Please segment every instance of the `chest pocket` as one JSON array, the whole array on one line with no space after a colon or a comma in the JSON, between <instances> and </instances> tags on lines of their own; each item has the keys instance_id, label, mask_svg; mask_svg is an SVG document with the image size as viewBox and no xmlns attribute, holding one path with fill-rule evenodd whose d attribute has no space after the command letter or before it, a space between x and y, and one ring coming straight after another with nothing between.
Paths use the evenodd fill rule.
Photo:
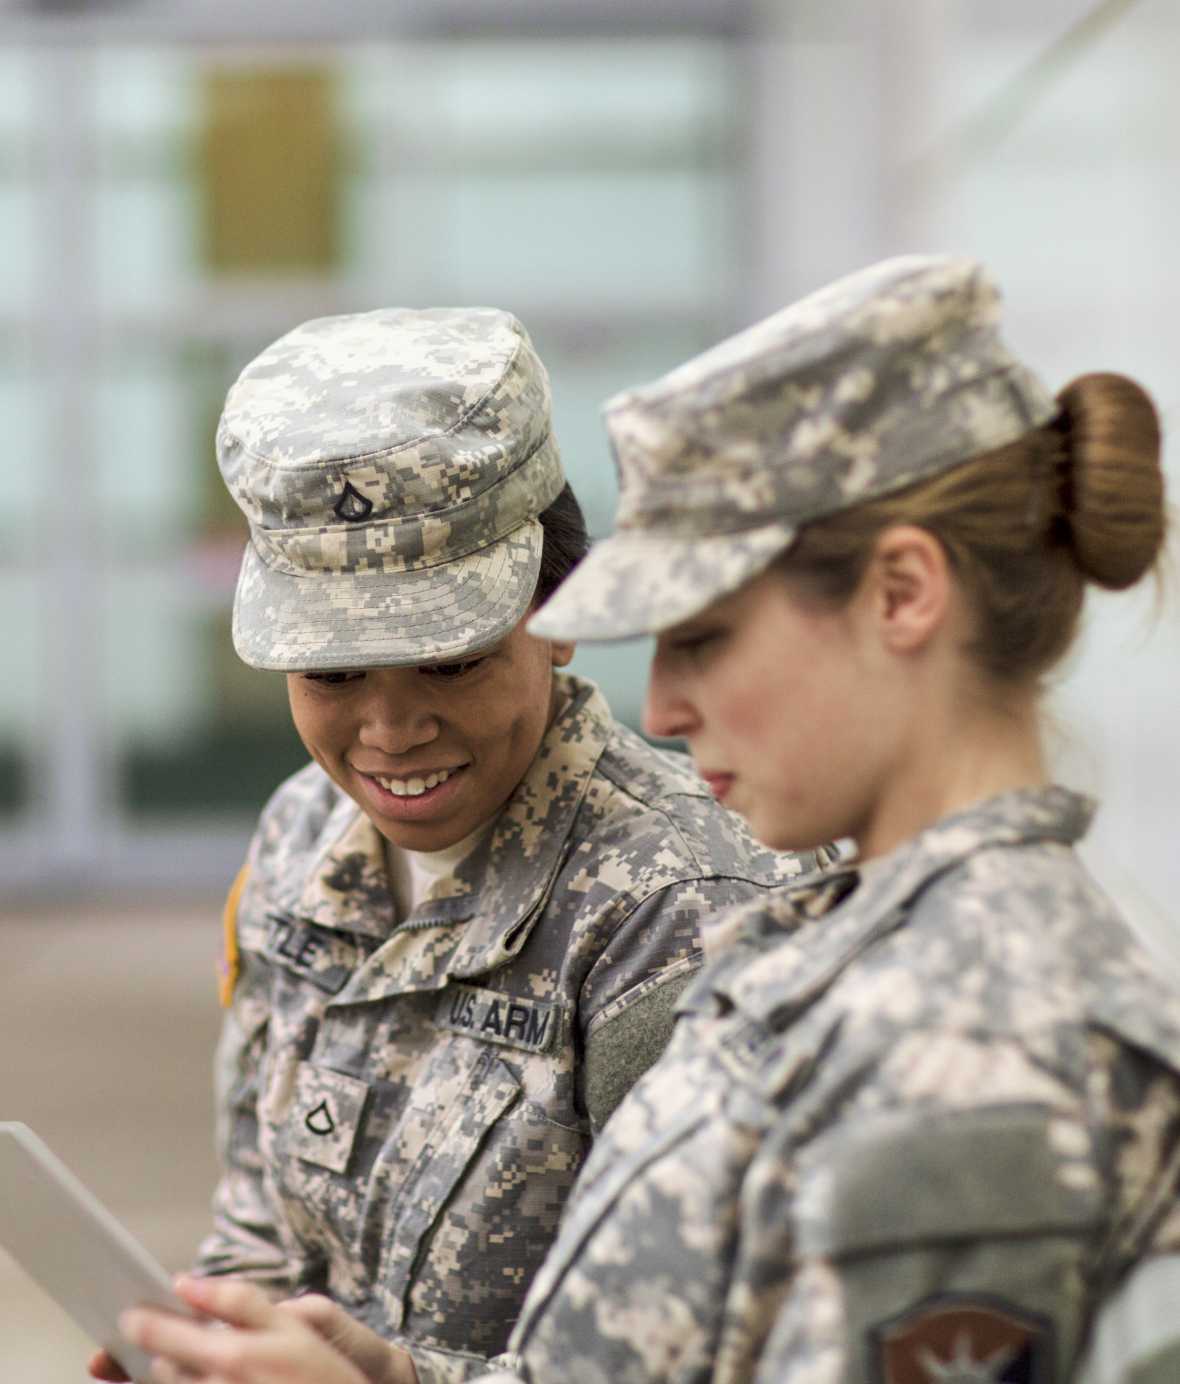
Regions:
<instances>
[{"instance_id":1,"label":"chest pocket","mask_svg":"<svg viewBox=\"0 0 1180 1384\"><path fill-rule=\"evenodd\" d=\"M467 1079L446 1111L435 1122L414 1163L391 1199L385 1219L392 1231L385 1238L385 1253L380 1275L384 1290L396 1301L403 1302L427 1235L438 1221L445 1205L475 1164L477 1154L507 1111L516 1104L521 1094L519 1081L492 1049L485 1049L471 1068ZM478 1240L486 1231L486 1225L472 1224L472 1252L478 1252ZM482 1179L488 1193L495 1195L493 1164L490 1179Z\"/></svg>"},{"instance_id":2,"label":"chest pocket","mask_svg":"<svg viewBox=\"0 0 1180 1384\"><path fill-rule=\"evenodd\" d=\"M296 1069L295 1090L289 1122L289 1153L305 1161L341 1174L346 1172L364 1112L369 1090L368 1083L302 1061Z\"/></svg>"},{"instance_id":3,"label":"chest pocket","mask_svg":"<svg viewBox=\"0 0 1180 1384\"><path fill-rule=\"evenodd\" d=\"M408 1178L389 1208L382 1239L383 1254L378 1291L385 1298L390 1321L408 1336L435 1347L493 1355L504 1347L528 1286L553 1242L559 1218L586 1153L589 1139L584 1123L562 1124L560 1114L529 1098L505 1049L484 1044L457 1096L435 1122Z\"/></svg>"}]
</instances>

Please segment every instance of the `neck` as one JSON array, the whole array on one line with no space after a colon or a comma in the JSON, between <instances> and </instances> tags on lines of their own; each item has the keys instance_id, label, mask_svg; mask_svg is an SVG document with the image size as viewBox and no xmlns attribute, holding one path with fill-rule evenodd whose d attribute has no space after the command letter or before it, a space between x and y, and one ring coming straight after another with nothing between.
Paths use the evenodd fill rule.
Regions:
<instances>
[{"instance_id":1,"label":"neck","mask_svg":"<svg viewBox=\"0 0 1180 1384\"><path fill-rule=\"evenodd\" d=\"M946 707L943 714L922 720L921 733L907 748L903 763L857 843L863 860L883 854L940 820L1000 793L1047 783L1036 697L1031 693L996 700L968 699Z\"/></svg>"}]
</instances>

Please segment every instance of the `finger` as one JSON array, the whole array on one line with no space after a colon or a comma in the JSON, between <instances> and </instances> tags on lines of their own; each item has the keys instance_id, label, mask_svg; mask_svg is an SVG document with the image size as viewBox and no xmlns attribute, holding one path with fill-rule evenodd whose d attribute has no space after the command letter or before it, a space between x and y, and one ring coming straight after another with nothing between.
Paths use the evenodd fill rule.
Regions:
<instances>
[{"instance_id":1,"label":"finger","mask_svg":"<svg viewBox=\"0 0 1180 1384\"><path fill-rule=\"evenodd\" d=\"M88 1362L87 1366L88 1372L93 1378L113 1384L128 1384L128 1376L106 1350L100 1348L93 1353Z\"/></svg>"},{"instance_id":2,"label":"finger","mask_svg":"<svg viewBox=\"0 0 1180 1384\"><path fill-rule=\"evenodd\" d=\"M230 1384L220 1375L198 1374L185 1369L163 1357L158 1357L151 1362L150 1373L154 1384Z\"/></svg>"},{"instance_id":3,"label":"finger","mask_svg":"<svg viewBox=\"0 0 1180 1384\"><path fill-rule=\"evenodd\" d=\"M151 1364L151 1377L155 1384L230 1384L222 1375L213 1376L193 1373L178 1366L162 1357L158 1357Z\"/></svg>"},{"instance_id":4,"label":"finger","mask_svg":"<svg viewBox=\"0 0 1180 1384\"><path fill-rule=\"evenodd\" d=\"M282 1300L275 1305L279 1311L301 1321L322 1336L329 1337L338 1326L337 1315L347 1315L332 1300L321 1294L308 1294Z\"/></svg>"},{"instance_id":5,"label":"finger","mask_svg":"<svg viewBox=\"0 0 1180 1384\"><path fill-rule=\"evenodd\" d=\"M254 1284L231 1278L201 1278L182 1274L174 1282L175 1291L182 1300L199 1312L236 1326L251 1329L261 1329L274 1323L276 1308L266 1293Z\"/></svg>"},{"instance_id":6,"label":"finger","mask_svg":"<svg viewBox=\"0 0 1180 1384\"><path fill-rule=\"evenodd\" d=\"M335 1302L321 1294L308 1294L285 1300L277 1304L278 1310L310 1327L319 1335L347 1352L350 1341L363 1344L368 1331Z\"/></svg>"},{"instance_id":7,"label":"finger","mask_svg":"<svg viewBox=\"0 0 1180 1384\"><path fill-rule=\"evenodd\" d=\"M151 1356L166 1357L162 1363L187 1370L203 1379L216 1373L226 1353L225 1338L236 1333L218 1331L207 1324L198 1323L170 1312L152 1308L135 1308L120 1314L118 1326L127 1340Z\"/></svg>"},{"instance_id":8,"label":"finger","mask_svg":"<svg viewBox=\"0 0 1180 1384\"><path fill-rule=\"evenodd\" d=\"M278 1303L278 1310L300 1320L353 1363L371 1380L393 1377L394 1356L400 1353L383 1338L350 1316L345 1310L328 1298L318 1294L310 1294Z\"/></svg>"}]
</instances>

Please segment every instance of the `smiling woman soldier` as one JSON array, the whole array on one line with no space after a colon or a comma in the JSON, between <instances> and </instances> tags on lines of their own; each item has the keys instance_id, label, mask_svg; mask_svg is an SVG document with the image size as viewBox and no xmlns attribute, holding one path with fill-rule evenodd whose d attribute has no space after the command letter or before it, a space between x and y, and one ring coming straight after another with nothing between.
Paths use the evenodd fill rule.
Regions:
<instances>
[{"instance_id":1,"label":"smiling woman soldier","mask_svg":"<svg viewBox=\"0 0 1180 1384\"><path fill-rule=\"evenodd\" d=\"M281 1296L316 1288L407 1350L422 1381L465 1376L477 1360L502 1349L596 1130L668 1039L674 1001L698 965L698 919L798 873L801 859L760 849L690 769L617 724L594 686L556 671L571 660L573 644L530 637L523 622L586 551L586 531L551 435L547 375L516 318L494 309L387 310L311 321L287 334L250 363L230 392L217 436L220 470L251 526L234 609L234 645L247 664L286 673L294 722L314 762L281 786L267 807L227 909L226 1020L218 1057L220 1146L225 1170L215 1196L215 1230L199 1251L199 1273L245 1275ZM117 1377L103 1358L91 1369Z\"/></svg>"}]
</instances>

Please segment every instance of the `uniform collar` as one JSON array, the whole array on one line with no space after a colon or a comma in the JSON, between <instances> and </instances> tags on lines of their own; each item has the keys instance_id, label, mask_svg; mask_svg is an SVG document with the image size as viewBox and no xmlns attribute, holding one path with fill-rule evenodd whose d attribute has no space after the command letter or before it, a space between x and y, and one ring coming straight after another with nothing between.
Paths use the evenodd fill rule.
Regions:
<instances>
[{"instance_id":1,"label":"uniform collar","mask_svg":"<svg viewBox=\"0 0 1180 1384\"><path fill-rule=\"evenodd\" d=\"M568 675L558 675L558 691L563 703L526 774L498 816L491 831L452 874L438 882L400 928L394 929L395 905L389 886L382 838L365 814L344 796L331 814L323 837L329 842L305 877L294 911L302 918L329 927L377 938L386 943L383 972L392 988L432 989L445 985L448 976L468 978L486 974L520 951L540 912L564 856L566 841L613 725L607 703L594 685Z\"/></svg>"},{"instance_id":2,"label":"uniform collar","mask_svg":"<svg viewBox=\"0 0 1180 1384\"><path fill-rule=\"evenodd\" d=\"M1070 845L1085 833L1094 812L1093 802L1059 786L1004 793L939 821L896 850L859 870L848 866L797 890L788 888L748 909L743 933L716 970L712 990L751 1017L776 1028L784 1024L830 987L856 956L881 937L904 924L914 898L936 878L981 849L1052 841Z\"/></svg>"},{"instance_id":3,"label":"uniform collar","mask_svg":"<svg viewBox=\"0 0 1180 1384\"><path fill-rule=\"evenodd\" d=\"M326 843L306 875L292 910L301 918L324 926L366 936L385 938L390 934L396 919L395 903L390 889L384 850L384 839L352 799L341 793L320 837Z\"/></svg>"},{"instance_id":4,"label":"uniform collar","mask_svg":"<svg viewBox=\"0 0 1180 1384\"><path fill-rule=\"evenodd\" d=\"M566 701L548 730L530 768L497 819L493 831L468 862L469 869L480 872L479 910L467 927L449 969L453 977L466 978L481 975L505 963L520 951L538 918L566 853L566 843L614 724L608 706L595 686L569 675L558 675L559 689Z\"/></svg>"}]
</instances>

